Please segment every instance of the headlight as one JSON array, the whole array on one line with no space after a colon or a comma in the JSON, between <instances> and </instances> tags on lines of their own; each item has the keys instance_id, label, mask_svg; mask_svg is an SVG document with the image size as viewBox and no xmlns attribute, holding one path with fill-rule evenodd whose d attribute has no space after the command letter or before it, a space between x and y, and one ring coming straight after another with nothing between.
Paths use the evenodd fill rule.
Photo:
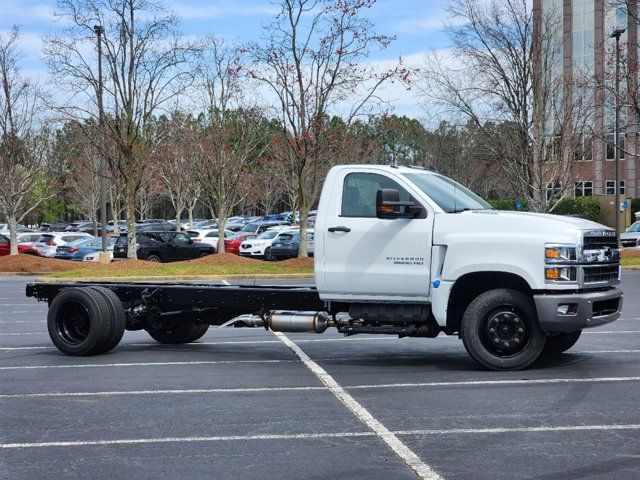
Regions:
<instances>
[{"instance_id":1,"label":"headlight","mask_svg":"<svg viewBox=\"0 0 640 480\"><path fill-rule=\"evenodd\" d=\"M564 266L560 267L545 267L545 279L552 282L575 282L577 278L577 267L573 266Z\"/></svg>"},{"instance_id":2,"label":"headlight","mask_svg":"<svg viewBox=\"0 0 640 480\"><path fill-rule=\"evenodd\" d=\"M573 262L577 261L577 247L573 246L555 245L549 245L549 244L545 246L545 263L562 263Z\"/></svg>"}]
</instances>

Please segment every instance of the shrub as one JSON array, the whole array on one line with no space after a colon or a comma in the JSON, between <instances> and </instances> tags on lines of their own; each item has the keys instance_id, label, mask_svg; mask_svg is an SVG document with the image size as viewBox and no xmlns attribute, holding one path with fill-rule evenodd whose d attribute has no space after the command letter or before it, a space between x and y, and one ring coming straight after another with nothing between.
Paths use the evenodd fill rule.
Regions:
<instances>
[{"instance_id":1,"label":"shrub","mask_svg":"<svg viewBox=\"0 0 640 480\"><path fill-rule=\"evenodd\" d=\"M488 203L494 208L498 210L511 210L515 211L519 209L516 208L517 201L522 203L522 207L519 211L526 211L528 210L526 202L522 200L514 199L498 199L496 200L487 200Z\"/></svg>"},{"instance_id":2,"label":"shrub","mask_svg":"<svg viewBox=\"0 0 640 480\"><path fill-rule=\"evenodd\" d=\"M590 219L597 222L599 220L600 210L601 209L600 204L596 198L592 197L576 197L578 198L568 197L561 200L555 204L551 211L551 213L559 215L579 215Z\"/></svg>"}]
</instances>

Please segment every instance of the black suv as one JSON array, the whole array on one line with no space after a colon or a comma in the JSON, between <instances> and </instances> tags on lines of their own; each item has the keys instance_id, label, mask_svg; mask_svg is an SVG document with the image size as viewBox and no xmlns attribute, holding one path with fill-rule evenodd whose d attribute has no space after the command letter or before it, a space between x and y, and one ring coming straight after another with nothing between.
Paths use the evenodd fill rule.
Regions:
<instances>
[{"instance_id":1,"label":"black suv","mask_svg":"<svg viewBox=\"0 0 640 480\"><path fill-rule=\"evenodd\" d=\"M160 231L168 232L177 231L176 225L165 221L160 222L136 223L136 232L162 232Z\"/></svg>"},{"instance_id":2,"label":"black suv","mask_svg":"<svg viewBox=\"0 0 640 480\"><path fill-rule=\"evenodd\" d=\"M145 260L153 262L169 262L187 260L201 257L215 253L214 248L208 244L194 243L192 239L182 232L150 231L137 232L137 258L141 260ZM128 241L127 234L121 234L115 244L114 249L114 258L127 258L127 249Z\"/></svg>"}]
</instances>

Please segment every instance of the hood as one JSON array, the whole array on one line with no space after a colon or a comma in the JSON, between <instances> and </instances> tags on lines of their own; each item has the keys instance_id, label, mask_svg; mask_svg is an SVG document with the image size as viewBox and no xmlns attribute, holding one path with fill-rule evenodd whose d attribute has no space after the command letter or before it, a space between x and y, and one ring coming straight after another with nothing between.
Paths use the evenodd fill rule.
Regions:
<instances>
[{"instance_id":1,"label":"hood","mask_svg":"<svg viewBox=\"0 0 640 480\"><path fill-rule=\"evenodd\" d=\"M613 230L610 228L595 222L574 217L538 213L491 210L479 210L475 211L468 211L456 214L435 214L434 243L448 243L443 236L462 234L499 237L526 237L529 241L536 237L545 242L570 243L575 243L581 231L590 230Z\"/></svg>"},{"instance_id":2,"label":"hood","mask_svg":"<svg viewBox=\"0 0 640 480\"><path fill-rule=\"evenodd\" d=\"M625 233L621 233L620 238L623 239L636 239L640 238L640 232L623 232Z\"/></svg>"}]
</instances>

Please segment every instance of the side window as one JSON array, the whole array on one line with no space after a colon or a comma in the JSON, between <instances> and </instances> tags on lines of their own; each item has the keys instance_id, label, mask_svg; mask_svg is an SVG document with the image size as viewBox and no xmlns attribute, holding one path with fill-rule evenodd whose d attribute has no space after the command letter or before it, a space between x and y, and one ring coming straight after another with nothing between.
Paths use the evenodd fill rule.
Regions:
<instances>
[{"instance_id":1,"label":"side window","mask_svg":"<svg viewBox=\"0 0 640 480\"><path fill-rule=\"evenodd\" d=\"M351 173L346 176L344 181L342 197L342 201L341 216L350 217L359 217L376 218L376 194L379 189L394 189L400 191L400 201L407 201L411 199L409 193L395 181L385 176L371 173Z\"/></svg>"},{"instance_id":2,"label":"side window","mask_svg":"<svg viewBox=\"0 0 640 480\"><path fill-rule=\"evenodd\" d=\"M0 244L9 244L9 238L3 235L0 235Z\"/></svg>"},{"instance_id":3,"label":"side window","mask_svg":"<svg viewBox=\"0 0 640 480\"><path fill-rule=\"evenodd\" d=\"M190 242L190 238L186 235L182 233L176 233L173 239L173 242L177 244L189 244Z\"/></svg>"}]
</instances>

